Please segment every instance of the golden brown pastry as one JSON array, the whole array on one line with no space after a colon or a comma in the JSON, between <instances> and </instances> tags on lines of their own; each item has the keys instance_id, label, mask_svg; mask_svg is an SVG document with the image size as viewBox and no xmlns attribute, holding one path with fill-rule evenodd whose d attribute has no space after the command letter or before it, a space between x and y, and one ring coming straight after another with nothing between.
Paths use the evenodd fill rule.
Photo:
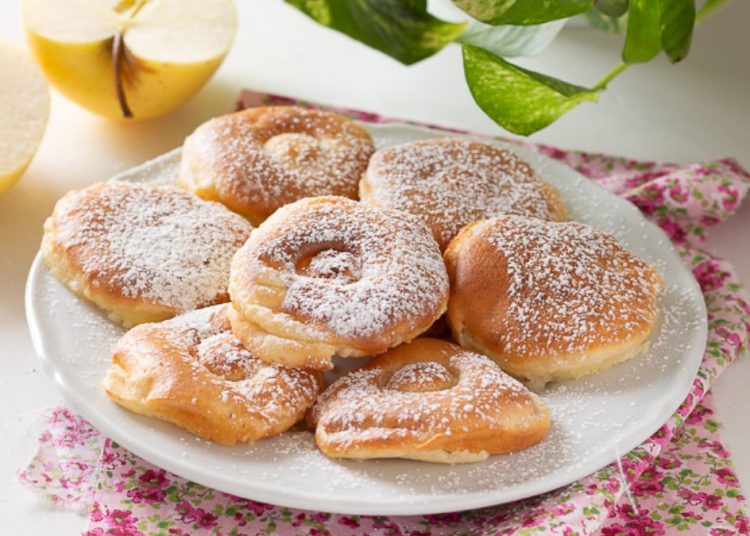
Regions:
<instances>
[{"instance_id":1,"label":"golden brown pastry","mask_svg":"<svg viewBox=\"0 0 750 536\"><path fill-rule=\"evenodd\" d=\"M356 199L359 181L374 150L371 137L365 129L353 121L339 114L291 106L274 106L253 108L212 119L202 125L185 140L178 179L178 184L205 199L219 201L257 225L282 206L307 196L334 195Z\"/></svg>"},{"instance_id":2,"label":"golden brown pastry","mask_svg":"<svg viewBox=\"0 0 750 536\"><path fill-rule=\"evenodd\" d=\"M102 383L109 397L119 404L136 413L158 418L175 424L201 437L225 444L254 441L281 433L299 421L314 401L321 387L316 374L302 369L291 369L262 362L245 349L231 333L226 313L229 305L223 304L188 313L161 323L140 325L125 334L117 344L110 369Z\"/></svg>"},{"instance_id":3,"label":"golden brown pastry","mask_svg":"<svg viewBox=\"0 0 750 536\"><path fill-rule=\"evenodd\" d=\"M372 359L363 367L340 378L320 396L308 419L316 428L316 443L326 456L334 458L402 458L445 463L475 462L485 459L491 454L518 451L541 441L550 428L550 416L543 402L489 359L442 340L420 338Z\"/></svg>"},{"instance_id":4,"label":"golden brown pastry","mask_svg":"<svg viewBox=\"0 0 750 536\"><path fill-rule=\"evenodd\" d=\"M556 188L544 182L529 164L511 151L481 142L455 138L440 138L407 143L379 150L373 155L360 186L360 196L363 202L376 206L407 211L422 218L431 229L442 251L463 226L471 222L505 214L519 215L557 221L566 219L566 208Z\"/></svg>"},{"instance_id":5,"label":"golden brown pastry","mask_svg":"<svg viewBox=\"0 0 750 536\"><path fill-rule=\"evenodd\" d=\"M455 338L462 345L490 356L509 374L541 384L554 380L576 378L629 359L647 349L649 335L657 324L658 312L657 298L663 284L655 267L637 258L621 246L612 236L580 223L552 223L516 216L505 216L469 224L452 242L444 254L451 280L451 294L447 316Z\"/></svg>"},{"instance_id":6,"label":"golden brown pastry","mask_svg":"<svg viewBox=\"0 0 750 536\"><path fill-rule=\"evenodd\" d=\"M448 294L448 279L438 247L427 227L413 215L371 207L340 197L319 197L305 199L283 207L256 229L232 261L229 290L233 307L229 314L234 334L257 356L266 361L321 370L332 369L331 356L356 357L381 353L394 346L411 340L424 331L445 311Z\"/></svg>"},{"instance_id":7,"label":"golden brown pastry","mask_svg":"<svg viewBox=\"0 0 750 536\"><path fill-rule=\"evenodd\" d=\"M71 192L59 200L51 217L46 220L41 250L45 264L56 277L76 293L90 300L106 311L111 319L128 327L139 323L163 320L176 314L228 300L227 288L231 258L248 237L252 228L244 219L217 203L206 202L178 188L119 182L96 184L82 190Z\"/></svg>"}]
</instances>

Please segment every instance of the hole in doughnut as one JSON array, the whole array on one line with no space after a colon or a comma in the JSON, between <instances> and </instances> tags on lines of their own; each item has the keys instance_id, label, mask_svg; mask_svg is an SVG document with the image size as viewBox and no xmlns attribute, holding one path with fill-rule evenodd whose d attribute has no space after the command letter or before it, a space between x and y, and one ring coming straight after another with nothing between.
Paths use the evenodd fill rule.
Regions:
<instances>
[{"instance_id":1,"label":"hole in doughnut","mask_svg":"<svg viewBox=\"0 0 750 536\"><path fill-rule=\"evenodd\" d=\"M272 137L267 140L263 147L263 152L275 160L280 161L288 165L299 165L308 164L318 159L322 149L320 141L316 138L307 134L301 133L284 133Z\"/></svg>"},{"instance_id":2,"label":"hole in doughnut","mask_svg":"<svg viewBox=\"0 0 750 536\"><path fill-rule=\"evenodd\" d=\"M453 373L443 365L434 361L421 361L408 364L394 372L385 384L385 388L406 392L426 392L444 390L449 389L456 385L457 379Z\"/></svg>"},{"instance_id":3,"label":"hole in doughnut","mask_svg":"<svg viewBox=\"0 0 750 536\"><path fill-rule=\"evenodd\" d=\"M359 257L339 244L319 244L301 250L295 266L296 272L301 275L314 278L335 280L345 283L352 283L358 281L361 276L361 266Z\"/></svg>"},{"instance_id":4,"label":"hole in doughnut","mask_svg":"<svg viewBox=\"0 0 750 536\"><path fill-rule=\"evenodd\" d=\"M255 375L261 365L246 348L242 347L230 334L222 333L202 339L196 346L191 348L191 352L196 361L216 376L228 381L239 381L247 379Z\"/></svg>"}]
</instances>

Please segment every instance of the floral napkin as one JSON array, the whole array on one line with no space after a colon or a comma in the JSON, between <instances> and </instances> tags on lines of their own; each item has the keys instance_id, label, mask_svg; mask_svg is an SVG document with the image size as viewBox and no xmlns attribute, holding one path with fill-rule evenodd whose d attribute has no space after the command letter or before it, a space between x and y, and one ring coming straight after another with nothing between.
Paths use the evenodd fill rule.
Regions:
<instances>
[{"instance_id":1,"label":"floral napkin","mask_svg":"<svg viewBox=\"0 0 750 536\"><path fill-rule=\"evenodd\" d=\"M18 474L21 480L43 492L54 504L89 515L88 536L109 534L117 536L214 534L228 536L268 534L291 535L527 535L531 534L627 536L679 534L724 535L750 534L745 501L727 451L720 442L709 390L718 375L746 350L750 328L750 306L730 264L700 249L708 229L730 217L750 188L750 175L730 158L689 165L646 162L538 145L535 149L574 168L614 194L627 198L667 232L702 288L708 310L709 332L706 353L690 394L669 421L647 441L605 469L559 490L511 504L463 512L420 516L349 516L291 509L239 498L204 487L155 467L99 433L90 424L62 406L46 414L46 427L40 438L39 449L29 466ZM284 97L245 91L240 97L238 108L267 104L300 103ZM381 122L393 120L363 111L338 110L365 122Z\"/></svg>"}]
</instances>

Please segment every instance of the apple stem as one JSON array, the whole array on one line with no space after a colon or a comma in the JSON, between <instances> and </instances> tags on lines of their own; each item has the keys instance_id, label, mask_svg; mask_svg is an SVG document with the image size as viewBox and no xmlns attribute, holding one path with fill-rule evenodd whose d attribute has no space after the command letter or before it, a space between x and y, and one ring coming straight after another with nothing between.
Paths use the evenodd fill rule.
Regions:
<instances>
[{"instance_id":1,"label":"apple stem","mask_svg":"<svg viewBox=\"0 0 750 536\"><path fill-rule=\"evenodd\" d=\"M125 48L122 31L117 31L114 36L112 47L112 64L116 94L122 112L123 118L132 118L133 114L128 104L121 75L121 68L125 60Z\"/></svg>"}]
</instances>

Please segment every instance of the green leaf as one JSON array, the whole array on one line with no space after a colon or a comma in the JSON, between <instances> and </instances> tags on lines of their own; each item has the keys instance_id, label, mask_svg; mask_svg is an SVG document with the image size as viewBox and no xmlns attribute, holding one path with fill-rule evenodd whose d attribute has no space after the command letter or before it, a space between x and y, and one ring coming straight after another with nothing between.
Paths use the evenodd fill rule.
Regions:
<instances>
[{"instance_id":1,"label":"green leaf","mask_svg":"<svg viewBox=\"0 0 750 536\"><path fill-rule=\"evenodd\" d=\"M695 0L632 0L629 11L625 46L622 56L625 63L636 63L649 61L657 55L663 49L673 63L677 62L685 58L688 52L696 19Z\"/></svg>"},{"instance_id":2,"label":"green leaf","mask_svg":"<svg viewBox=\"0 0 750 536\"><path fill-rule=\"evenodd\" d=\"M554 0L452 0L456 5L477 20L494 25L506 24L519 25L533 25L570 17L585 12L594 6L594 0L566 0L562 1Z\"/></svg>"},{"instance_id":3,"label":"green leaf","mask_svg":"<svg viewBox=\"0 0 750 536\"><path fill-rule=\"evenodd\" d=\"M619 18L627 12L629 5L629 0L598 0L595 6L596 10L607 16L615 18Z\"/></svg>"},{"instance_id":4,"label":"green leaf","mask_svg":"<svg viewBox=\"0 0 750 536\"><path fill-rule=\"evenodd\" d=\"M660 2L656 0L633 0L629 8L625 45L622 54L623 61L627 63L637 63L649 61L655 57L661 49L660 14Z\"/></svg>"},{"instance_id":5,"label":"green leaf","mask_svg":"<svg viewBox=\"0 0 750 536\"><path fill-rule=\"evenodd\" d=\"M484 22L490 22L500 17L511 7L516 3L516 0L453 0L453 3L475 19Z\"/></svg>"},{"instance_id":6,"label":"green leaf","mask_svg":"<svg viewBox=\"0 0 750 536\"><path fill-rule=\"evenodd\" d=\"M505 129L517 134L528 135L549 125L562 115L584 101L596 101L599 95L595 91L513 65L502 58L480 48L465 44L462 46L465 77L473 97L482 110Z\"/></svg>"},{"instance_id":7,"label":"green leaf","mask_svg":"<svg viewBox=\"0 0 750 536\"><path fill-rule=\"evenodd\" d=\"M539 25L523 26L504 25L500 26L489 25L479 22L473 22L460 38L460 42L480 47L497 55L506 57L521 56L528 56L540 53L549 46L565 25L568 20L563 19Z\"/></svg>"},{"instance_id":8,"label":"green leaf","mask_svg":"<svg viewBox=\"0 0 750 536\"><path fill-rule=\"evenodd\" d=\"M660 32L661 36L661 46L673 63L680 61L686 57L689 50L696 17L695 4L694 0L660 0L661 8Z\"/></svg>"},{"instance_id":9,"label":"green leaf","mask_svg":"<svg viewBox=\"0 0 750 536\"><path fill-rule=\"evenodd\" d=\"M427 0L285 0L290 4L321 24L337 31L341 32L406 64L412 64L427 58L458 38L466 28L466 23L451 23L440 20L427 12Z\"/></svg>"}]
</instances>

